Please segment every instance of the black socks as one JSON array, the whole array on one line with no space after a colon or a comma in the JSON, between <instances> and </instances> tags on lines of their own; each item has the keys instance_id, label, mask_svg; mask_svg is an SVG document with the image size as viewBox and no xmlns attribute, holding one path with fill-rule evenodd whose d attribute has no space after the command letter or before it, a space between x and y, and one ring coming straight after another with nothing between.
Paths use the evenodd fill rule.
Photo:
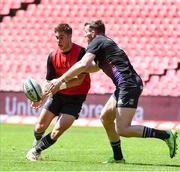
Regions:
<instances>
[{"instance_id":1,"label":"black socks","mask_svg":"<svg viewBox=\"0 0 180 172\"><path fill-rule=\"evenodd\" d=\"M42 138L41 141L35 148L38 153L42 152L41 151L46 149L55 143L57 140L55 140L51 139L50 135L52 134L50 132L49 134Z\"/></svg>"},{"instance_id":2,"label":"black socks","mask_svg":"<svg viewBox=\"0 0 180 172\"><path fill-rule=\"evenodd\" d=\"M169 138L169 135L166 131L160 130L155 129L147 127L144 127L143 134L142 138L143 136L144 138L148 137L155 138L160 138L158 139L164 140Z\"/></svg>"},{"instance_id":3,"label":"black socks","mask_svg":"<svg viewBox=\"0 0 180 172\"><path fill-rule=\"evenodd\" d=\"M119 160L123 159L123 155L122 154L120 140L116 142L111 142L112 150L113 150L114 158L115 160Z\"/></svg>"},{"instance_id":4,"label":"black socks","mask_svg":"<svg viewBox=\"0 0 180 172\"><path fill-rule=\"evenodd\" d=\"M42 137L44 133L44 132L39 133L34 130L34 136L36 140L40 140Z\"/></svg>"}]
</instances>

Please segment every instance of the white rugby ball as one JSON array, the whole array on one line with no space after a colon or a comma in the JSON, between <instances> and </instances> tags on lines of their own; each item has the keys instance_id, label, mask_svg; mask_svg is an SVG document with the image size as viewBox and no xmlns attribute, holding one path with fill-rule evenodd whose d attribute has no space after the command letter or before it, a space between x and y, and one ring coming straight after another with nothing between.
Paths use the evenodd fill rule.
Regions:
<instances>
[{"instance_id":1,"label":"white rugby ball","mask_svg":"<svg viewBox=\"0 0 180 172\"><path fill-rule=\"evenodd\" d=\"M42 90L40 85L36 80L29 78L30 79L26 79L23 84L23 89L25 94L28 99L34 102L37 102L41 100L42 96Z\"/></svg>"}]
</instances>

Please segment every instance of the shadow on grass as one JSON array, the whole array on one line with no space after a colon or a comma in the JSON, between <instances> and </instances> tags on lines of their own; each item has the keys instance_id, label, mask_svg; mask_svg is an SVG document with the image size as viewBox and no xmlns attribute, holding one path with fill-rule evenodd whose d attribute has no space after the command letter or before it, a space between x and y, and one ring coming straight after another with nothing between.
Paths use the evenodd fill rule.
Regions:
<instances>
[{"instance_id":1,"label":"shadow on grass","mask_svg":"<svg viewBox=\"0 0 180 172\"><path fill-rule=\"evenodd\" d=\"M145 163L135 163L137 162L133 163L134 162L130 163L132 162L128 162L124 163L120 163L119 164L120 164L123 165L132 165L147 166L152 166L156 167L154 166L161 167L180 167L180 165L174 164L161 164ZM73 160L68 160L52 159L47 158L49 157L45 157L40 161L49 162L47 161L52 162L59 163L57 162L64 163L80 163L83 161ZM95 163L94 161L90 161L92 162L88 162L91 163ZM98 164L100 164L98 163L103 164L102 162L97 162ZM118 165L118 164L119 163L115 163L111 163L114 164Z\"/></svg>"},{"instance_id":2,"label":"shadow on grass","mask_svg":"<svg viewBox=\"0 0 180 172\"><path fill-rule=\"evenodd\" d=\"M46 163L50 162L61 163L78 163L82 161L72 160L67 160L53 159L44 158L40 160L43 162L48 162Z\"/></svg>"},{"instance_id":3,"label":"shadow on grass","mask_svg":"<svg viewBox=\"0 0 180 172\"><path fill-rule=\"evenodd\" d=\"M158 166L171 167L180 167L180 165L168 164L158 164L144 163L130 163L126 162L125 164L132 165L139 165L143 166L141 165L148 166Z\"/></svg>"}]
</instances>

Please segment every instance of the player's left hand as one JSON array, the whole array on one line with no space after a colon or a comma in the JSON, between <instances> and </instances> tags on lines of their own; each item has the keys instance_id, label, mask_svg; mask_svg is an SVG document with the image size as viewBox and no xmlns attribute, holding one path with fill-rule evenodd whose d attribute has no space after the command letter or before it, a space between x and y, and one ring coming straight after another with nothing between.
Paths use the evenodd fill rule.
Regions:
<instances>
[{"instance_id":1,"label":"player's left hand","mask_svg":"<svg viewBox=\"0 0 180 172\"><path fill-rule=\"evenodd\" d=\"M37 109L41 107L42 105L42 100L41 100L37 102L31 102L31 107L35 109Z\"/></svg>"}]
</instances>

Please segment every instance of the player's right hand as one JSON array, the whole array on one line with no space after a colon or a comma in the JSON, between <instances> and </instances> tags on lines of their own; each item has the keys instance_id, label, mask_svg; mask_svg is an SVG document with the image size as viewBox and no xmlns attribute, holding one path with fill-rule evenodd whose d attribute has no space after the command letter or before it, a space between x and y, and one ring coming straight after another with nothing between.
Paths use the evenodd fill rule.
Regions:
<instances>
[{"instance_id":1,"label":"player's right hand","mask_svg":"<svg viewBox=\"0 0 180 172\"><path fill-rule=\"evenodd\" d=\"M61 81L58 81L61 79L57 78L59 79L54 79L50 81L47 82L44 86L44 87L43 91L45 95L49 95L54 94L58 91L59 91L59 86L61 83Z\"/></svg>"},{"instance_id":2,"label":"player's right hand","mask_svg":"<svg viewBox=\"0 0 180 172\"><path fill-rule=\"evenodd\" d=\"M31 102L31 107L35 109L37 109L41 107L42 105L42 100L41 100L37 102Z\"/></svg>"}]
</instances>

